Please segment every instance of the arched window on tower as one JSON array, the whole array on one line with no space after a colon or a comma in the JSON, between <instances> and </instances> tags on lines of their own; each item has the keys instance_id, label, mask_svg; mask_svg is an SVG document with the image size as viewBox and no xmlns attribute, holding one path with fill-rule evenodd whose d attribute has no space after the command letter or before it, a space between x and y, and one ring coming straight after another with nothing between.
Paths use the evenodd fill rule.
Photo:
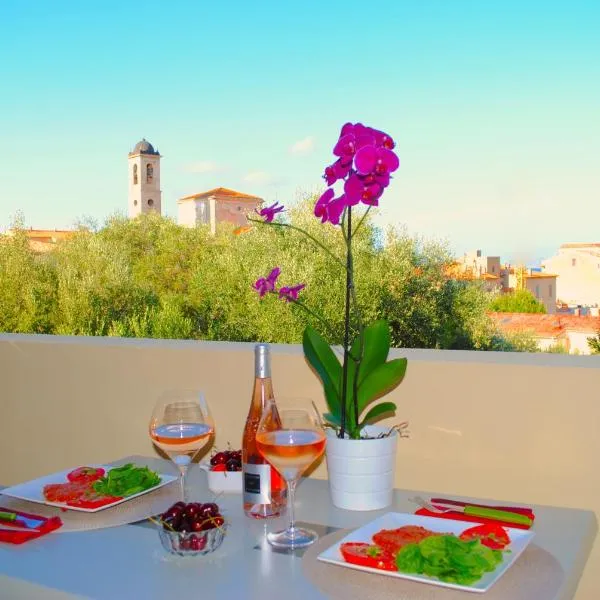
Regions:
<instances>
[{"instance_id":1,"label":"arched window on tower","mask_svg":"<svg viewBox=\"0 0 600 600\"><path fill-rule=\"evenodd\" d=\"M151 183L153 179L153 167L151 163L148 163L146 169L146 177L147 183Z\"/></svg>"},{"instance_id":2,"label":"arched window on tower","mask_svg":"<svg viewBox=\"0 0 600 600\"><path fill-rule=\"evenodd\" d=\"M138 166L139 165L135 164L133 166L133 184L136 185L138 184Z\"/></svg>"}]
</instances>

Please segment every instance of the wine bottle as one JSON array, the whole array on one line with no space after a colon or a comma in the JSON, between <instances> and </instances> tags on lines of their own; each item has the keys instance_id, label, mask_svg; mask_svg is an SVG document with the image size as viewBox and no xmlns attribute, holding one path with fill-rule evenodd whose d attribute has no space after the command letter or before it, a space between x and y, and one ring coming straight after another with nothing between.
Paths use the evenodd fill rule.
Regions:
<instances>
[{"instance_id":1,"label":"wine bottle","mask_svg":"<svg viewBox=\"0 0 600 600\"><path fill-rule=\"evenodd\" d=\"M260 519L279 516L286 503L286 489L285 482L279 474L259 453L256 444L256 437L257 429L267 402L274 397L271 376L270 349L269 344L256 344L255 349L255 379L252 399L244 430L242 448L243 492L244 511L247 516ZM276 420L272 423L275 430L280 424Z\"/></svg>"}]
</instances>

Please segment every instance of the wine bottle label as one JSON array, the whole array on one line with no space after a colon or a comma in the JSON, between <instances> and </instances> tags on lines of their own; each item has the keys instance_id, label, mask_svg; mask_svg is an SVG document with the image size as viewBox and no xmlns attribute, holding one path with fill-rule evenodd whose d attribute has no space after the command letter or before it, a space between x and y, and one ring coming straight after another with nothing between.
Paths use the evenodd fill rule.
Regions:
<instances>
[{"instance_id":1,"label":"wine bottle label","mask_svg":"<svg viewBox=\"0 0 600 600\"><path fill-rule=\"evenodd\" d=\"M271 468L269 464L243 464L244 493L244 502L256 504L271 504Z\"/></svg>"}]
</instances>

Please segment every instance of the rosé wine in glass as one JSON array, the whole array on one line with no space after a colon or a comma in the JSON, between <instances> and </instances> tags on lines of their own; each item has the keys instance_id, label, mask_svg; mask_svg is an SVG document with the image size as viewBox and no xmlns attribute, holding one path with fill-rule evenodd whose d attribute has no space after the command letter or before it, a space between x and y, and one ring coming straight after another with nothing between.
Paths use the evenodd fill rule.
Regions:
<instances>
[{"instance_id":1,"label":"ros\u00e9 wine in glass","mask_svg":"<svg viewBox=\"0 0 600 600\"><path fill-rule=\"evenodd\" d=\"M257 436L257 445L260 452L286 480L296 479L319 457L323 454L326 441L324 433L319 431L296 429L285 430L261 433Z\"/></svg>"},{"instance_id":2,"label":"ros\u00e9 wine in glass","mask_svg":"<svg viewBox=\"0 0 600 600\"><path fill-rule=\"evenodd\" d=\"M288 501L290 524L286 530L267 534L267 539L270 544L278 548L288 549L301 548L311 545L318 539L318 535L313 531L296 526L294 512L294 494L297 483L301 476L324 452L326 440L319 416L312 402L306 399L278 400L271 399L267 404L259 425L256 438L256 444L259 451L286 481L288 490Z\"/></svg>"},{"instance_id":3,"label":"ros\u00e9 wine in glass","mask_svg":"<svg viewBox=\"0 0 600 600\"><path fill-rule=\"evenodd\" d=\"M207 404L202 394L195 390L178 390L164 393L157 401L152 414L149 427L149 435L155 445L166 454L176 464L180 471L180 479L182 498L185 502L185 478L187 470L195 455L210 441L214 431L214 424Z\"/></svg>"}]
</instances>

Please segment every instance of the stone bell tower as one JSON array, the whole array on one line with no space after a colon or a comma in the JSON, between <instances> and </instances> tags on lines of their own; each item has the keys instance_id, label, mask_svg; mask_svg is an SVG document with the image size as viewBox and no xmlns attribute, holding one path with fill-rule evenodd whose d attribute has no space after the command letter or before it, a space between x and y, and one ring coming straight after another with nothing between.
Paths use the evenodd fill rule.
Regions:
<instances>
[{"instance_id":1,"label":"stone bell tower","mask_svg":"<svg viewBox=\"0 0 600 600\"><path fill-rule=\"evenodd\" d=\"M129 172L128 177L129 183L128 206L128 213L130 218L153 211L161 213L160 166L161 154L147 141L143 138L128 155L128 162Z\"/></svg>"}]
</instances>

